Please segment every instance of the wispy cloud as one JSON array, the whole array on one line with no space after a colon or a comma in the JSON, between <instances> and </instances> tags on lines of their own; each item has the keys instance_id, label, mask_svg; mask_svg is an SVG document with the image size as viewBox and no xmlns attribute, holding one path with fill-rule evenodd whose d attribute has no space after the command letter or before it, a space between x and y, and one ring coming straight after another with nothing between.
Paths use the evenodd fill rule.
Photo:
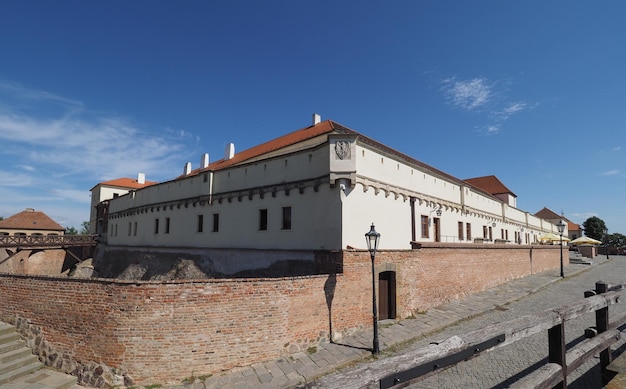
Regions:
<instances>
[{"instance_id":1,"label":"wispy cloud","mask_svg":"<svg viewBox=\"0 0 626 389\"><path fill-rule=\"evenodd\" d=\"M97 114L77 109L82 104L75 102L71 102L72 109L59 109L54 117L40 117L24 111L18 106L10 107L5 103L0 113L0 140L5 146L0 152L0 159L4 153L3 166L10 168L22 167L22 169L30 172L46 170L61 175L89 174L94 180L134 175L139 171L147 172L159 172L170 164L176 165L180 154L193 138L183 131L173 133L164 129L162 134L153 134L143 131L139 127L120 117ZM32 98L40 100L48 97L54 101L70 102L52 94L28 92L14 88L4 88L3 92L19 91L19 99Z\"/></svg>"},{"instance_id":2,"label":"wispy cloud","mask_svg":"<svg viewBox=\"0 0 626 389\"><path fill-rule=\"evenodd\" d=\"M461 80L455 76L445 78L440 81L441 89L447 101L454 107L463 111L485 115L485 125L479 127L479 132L487 134L496 134L500 132L505 122L511 117L524 111L534 108L534 106L524 101L508 101L503 85L505 83L497 81L492 81L484 77L478 77L465 80Z\"/></svg>"},{"instance_id":3,"label":"wispy cloud","mask_svg":"<svg viewBox=\"0 0 626 389\"><path fill-rule=\"evenodd\" d=\"M620 170L610 170L605 172L604 172L599 175L603 176L614 176L620 174Z\"/></svg>"},{"instance_id":4,"label":"wispy cloud","mask_svg":"<svg viewBox=\"0 0 626 389\"><path fill-rule=\"evenodd\" d=\"M489 103L492 96L492 87L485 78L476 78L468 80L457 80L455 76L442 80L442 90L450 102L457 107L465 110L472 111L483 107Z\"/></svg>"},{"instance_id":5,"label":"wispy cloud","mask_svg":"<svg viewBox=\"0 0 626 389\"><path fill-rule=\"evenodd\" d=\"M89 190L100 181L121 177L134 177L140 172L145 173L150 180L160 181L177 176L191 149L197 145L198 138L187 131L168 128L148 130L130 120L121 117L87 109L81 102L43 91L33 90L13 84L0 81L0 176L0 216L8 216L27 207L53 209L59 214L72 215L87 214L78 220L67 221L75 225L89 217Z\"/></svg>"}]
</instances>

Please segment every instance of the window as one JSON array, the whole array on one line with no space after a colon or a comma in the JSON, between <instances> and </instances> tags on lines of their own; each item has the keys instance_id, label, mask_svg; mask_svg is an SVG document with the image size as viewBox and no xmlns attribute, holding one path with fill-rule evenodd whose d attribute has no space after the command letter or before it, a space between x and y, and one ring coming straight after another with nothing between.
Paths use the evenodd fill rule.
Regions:
<instances>
[{"instance_id":1,"label":"window","mask_svg":"<svg viewBox=\"0 0 626 389\"><path fill-rule=\"evenodd\" d=\"M165 233L168 234L170 233L170 218L168 217L166 218L165 219Z\"/></svg>"},{"instance_id":2,"label":"window","mask_svg":"<svg viewBox=\"0 0 626 389\"><path fill-rule=\"evenodd\" d=\"M283 207L282 210L282 229L285 230L289 230L291 229L292 213L292 209L289 205L288 207Z\"/></svg>"},{"instance_id":3,"label":"window","mask_svg":"<svg viewBox=\"0 0 626 389\"><path fill-rule=\"evenodd\" d=\"M489 237L488 237L491 242L493 239L493 234L492 227L488 227Z\"/></svg>"},{"instance_id":4,"label":"window","mask_svg":"<svg viewBox=\"0 0 626 389\"><path fill-rule=\"evenodd\" d=\"M458 239L461 241L465 240L464 239L464 233L463 222L458 222Z\"/></svg>"},{"instance_id":5,"label":"window","mask_svg":"<svg viewBox=\"0 0 626 389\"><path fill-rule=\"evenodd\" d=\"M259 230L263 231L267 230L268 227L267 222L267 209L260 209L259 212Z\"/></svg>"},{"instance_id":6,"label":"window","mask_svg":"<svg viewBox=\"0 0 626 389\"><path fill-rule=\"evenodd\" d=\"M134 222L134 228L133 235L136 236L137 234L137 222Z\"/></svg>"},{"instance_id":7,"label":"window","mask_svg":"<svg viewBox=\"0 0 626 389\"><path fill-rule=\"evenodd\" d=\"M154 222L154 233L157 234L159 233L159 219L155 219Z\"/></svg>"},{"instance_id":8,"label":"window","mask_svg":"<svg viewBox=\"0 0 626 389\"><path fill-rule=\"evenodd\" d=\"M468 241L472 239L471 229L471 225L470 223L466 223L466 238Z\"/></svg>"},{"instance_id":9,"label":"window","mask_svg":"<svg viewBox=\"0 0 626 389\"><path fill-rule=\"evenodd\" d=\"M429 236L429 223L428 221L429 217L425 215L422 215L421 218L421 237L424 238L428 238Z\"/></svg>"},{"instance_id":10,"label":"window","mask_svg":"<svg viewBox=\"0 0 626 389\"><path fill-rule=\"evenodd\" d=\"M488 228L487 226L483 226L483 239L487 239L489 238L488 233Z\"/></svg>"},{"instance_id":11,"label":"window","mask_svg":"<svg viewBox=\"0 0 626 389\"><path fill-rule=\"evenodd\" d=\"M201 214L199 215L197 215L197 232L201 233L202 231L203 233L203 215Z\"/></svg>"},{"instance_id":12,"label":"window","mask_svg":"<svg viewBox=\"0 0 626 389\"><path fill-rule=\"evenodd\" d=\"M218 232L219 230L219 215L218 213L214 213L213 216L213 227L212 231L214 232Z\"/></svg>"},{"instance_id":13,"label":"window","mask_svg":"<svg viewBox=\"0 0 626 389\"><path fill-rule=\"evenodd\" d=\"M128 236L131 236L132 228L132 224L130 221L128 224Z\"/></svg>"}]
</instances>

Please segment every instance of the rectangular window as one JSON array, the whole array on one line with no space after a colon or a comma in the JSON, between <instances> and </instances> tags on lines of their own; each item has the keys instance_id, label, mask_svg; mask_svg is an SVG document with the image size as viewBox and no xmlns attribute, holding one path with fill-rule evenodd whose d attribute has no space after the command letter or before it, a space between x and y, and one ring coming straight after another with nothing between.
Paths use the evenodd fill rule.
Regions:
<instances>
[{"instance_id":1,"label":"rectangular window","mask_svg":"<svg viewBox=\"0 0 626 389\"><path fill-rule=\"evenodd\" d=\"M132 228L132 224L130 221L128 224L128 236L131 236Z\"/></svg>"},{"instance_id":2,"label":"rectangular window","mask_svg":"<svg viewBox=\"0 0 626 389\"><path fill-rule=\"evenodd\" d=\"M505 240L509 241L508 240L509 238L508 234L508 230L505 230Z\"/></svg>"},{"instance_id":3,"label":"rectangular window","mask_svg":"<svg viewBox=\"0 0 626 389\"><path fill-rule=\"evenodd\" d=\"M212 231L214 232L218 232L219 230L219 215L218 213L214 213L213 216L213 227Z\"/></svg>"},{"instance_id":4,"label":"rectangular window","mask_svg":"<svg viewBox=\"0 0 626 389\"><path fill-rule=\"evenodd\" d=\"M203 215L201 214L199 215L197 215L197 232L203 232Z\"/></svg>"},{"instance_id":5,"label":"rectangular window","mask_svg":"<svg viewBox=\"0 0 626 389\"><path fill-rule=\"evenodd\" d=\"M282 229L285 230L289 230L291 229L292 215L292 208L290 207L283 207L282 210Z\"/></svg>"},{"instance_id":6,"label":"rectangular window","mask_svg":"<svg viewBox=\"0 0 626 389\"><path fill-rule=\"evenodd\" d=\"M134 222L134 228L133 235L136 236L137 234L137 222Z\"/></svg>"},{"instance_id":7,"label":"rectangular window","mask_svg":"<svg viewBox=\"0 0 626 389\"><path fill-rule=\"evenodd\" d=\"M471 224L470 223L466 223L466 238L468 241L472 239L471 226Z\"/></svg>"},{"instance_id":8,"label":"rectangular window","mask_svg":"<svg viewBox=\"0 0 626 389\"><path fill-rule=\"evenodd\" d=\"M155 219L154 222L154 233L157 234L159 233L159 219Z\"/></svg>"},{"instance_id":9,"label":"rectangular window","mask_svg":"<svg viewBox=\"0 0 626 389\"><path fill-rule=\"evenodd\" d=\"M424 238L429 238L429 217L425 215L421 215L421 237Z\"/></svg>"},{"instance_id":10,"label":"rectangular window","mask_svg":"<svg viewBox=\"0 0 626 389\"><path fill-rule=\"evenodd\" d=\"M489 241L491 241L493 240L493 234L492 227L488 227L488 229L489 237L488 235Z\"/></svg>"},{"instance_id":11,"label":"rectangular window","mask_svg":"<svg viewBox=\"0 0 626 389\"><path fill-rule=\"evenodd\" d=\"M170 233L170 218L168 217L166 218L165 219L165 233L168 234Z\"/></svg>"},{"instance_id":12,"label":"rectangular window","mask_svg":"<svg viewBox=\"0 0 626 389\"><path fill-rule=\"evenodd\" d=\"M267 218L268 212L267 214L267 209L260 209L259 212L259 230L263 231L267 230L268 227L267 222L268 219Z\"/></svg>"},{"instance_id":13,"label":"rectangular window","mask_svg":"<svg viewBox=\"0 0 626 389\"><path fill-rule=\"evenodd\" d=\"M487 239L489 238L488 233L488 228L487 226L483 226L483 239Z\"/></svg>"},{"instance_id":14,"label":"rectangular window","mask_svg":"<svg viewBox=\"0 0 626 389\"><path fill-rule=\"evenodd\" d=\"M458 239L461 241L465 240L464 239L464 229L463 222L458 222Z\"/></svg>"},{"instance_id":15,"label":"rectangular window","mask_svg":"<svg viewBox=\"0 0 626 389\"><path fill-rule=\"evenodd\" d=\"M501 230L501 239L503 239L504 241L505 237L505 233L504 231L506 230L502 229Z\"/></svg>"}]
</instances>

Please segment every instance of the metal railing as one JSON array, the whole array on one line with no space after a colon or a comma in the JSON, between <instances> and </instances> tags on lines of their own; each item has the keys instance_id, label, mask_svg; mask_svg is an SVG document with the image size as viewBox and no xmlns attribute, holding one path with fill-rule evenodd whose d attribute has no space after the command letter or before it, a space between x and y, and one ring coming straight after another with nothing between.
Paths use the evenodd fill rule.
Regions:
<instances>
[{"instance_id":1,"label":"metal railing","mask_svg":"<svg viewBox=\"0 0 626 389\"><path fill-rule=\"evenodd\" d=\"M0 235L0 247L38 248L47 247L58 247L81 246L94 246L98 243L98 239L97 235Z\"/></svg>"}]
</instances>

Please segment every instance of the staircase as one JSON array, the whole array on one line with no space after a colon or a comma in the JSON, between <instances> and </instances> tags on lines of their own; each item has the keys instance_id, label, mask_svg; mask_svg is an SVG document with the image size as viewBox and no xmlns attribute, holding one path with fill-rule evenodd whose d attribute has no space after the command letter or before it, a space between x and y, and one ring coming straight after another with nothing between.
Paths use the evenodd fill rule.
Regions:
<instances>
[{"instance_id":1,"label":"staircase","mask_svg":"<svg viewBox=\"0 0 626 389\"><path fill-rule=\"evenodd\" d=\"M31 351L16 331L14 327L6 323L0 322L0 389L20 389L24 388L41 389L64 389L77 388L76 383L76 377L69 376L46 368L44 366Z\"/></svg>"}]
</instances>

